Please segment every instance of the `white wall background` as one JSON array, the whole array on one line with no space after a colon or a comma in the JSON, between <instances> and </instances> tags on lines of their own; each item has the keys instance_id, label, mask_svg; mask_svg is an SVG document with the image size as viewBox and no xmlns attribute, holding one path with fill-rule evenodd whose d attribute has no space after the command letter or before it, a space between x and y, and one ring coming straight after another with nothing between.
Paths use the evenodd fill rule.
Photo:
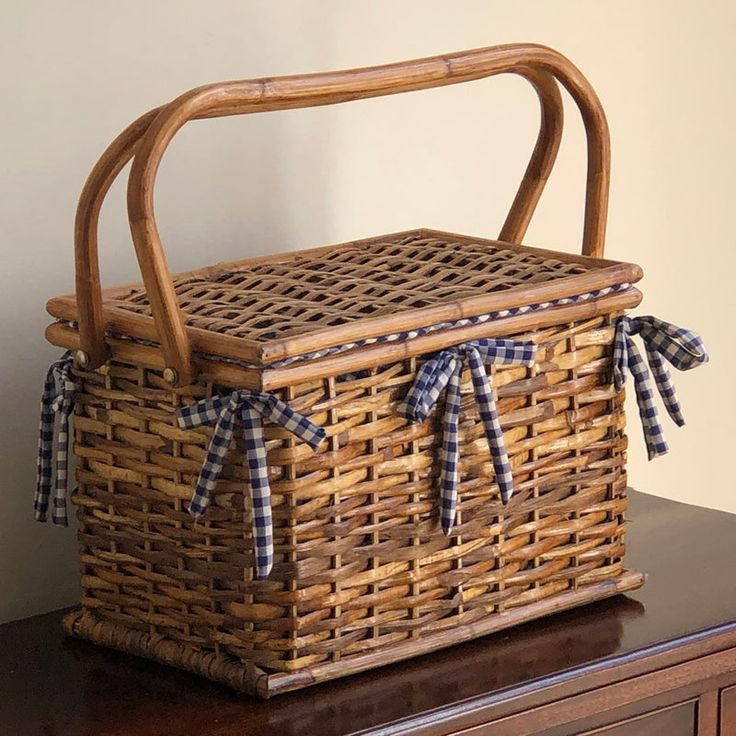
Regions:
<instances>
[{"instance_id":1,"label":"white wall background","mask_svg":"<svg viewBox=\"0 0 736 736\"><path fill-rule=\"evenodd\" d=\"M0 425L0 622L74 603L78 596L74 532L32 522L38 396L46 366L59 352L44 342L46 298L73 290L72 226L76 199L87 173L107 143L134 117L191 87L213 81L358 66L513 41L545 42L567 54L593 82L607 110L613 136L613 177L608 245L611 258L636 261L646 270L644 311L701 331L713 359L708 368L675 377L689 424L684 430L666 426L672 453L648 465L636 416L631 414L631 481L636 487L659 495L736 512L734 489L734 293L733 183L736 86L733 51L736 5L728 0L695 3L678 0L558 0L366 1L140 0L88 0L3 2L0 25L0 218L2 241L0 356L3 410ZM328 108L193 123L178 136L161 170L157 200L160 225L173 270L182 270L213 262L423 225L494 237L509 205L536 135L538 115L536 98L521 79L498 78L456 87ZM583 129L574 109L568 106L567 131L556 169L526 242L574 252L580 240L584 173ZM103 214L101 241L104 282L110 285L138 279L125 217L123 181L114 186Z\"/></svg>"}]
</instances>

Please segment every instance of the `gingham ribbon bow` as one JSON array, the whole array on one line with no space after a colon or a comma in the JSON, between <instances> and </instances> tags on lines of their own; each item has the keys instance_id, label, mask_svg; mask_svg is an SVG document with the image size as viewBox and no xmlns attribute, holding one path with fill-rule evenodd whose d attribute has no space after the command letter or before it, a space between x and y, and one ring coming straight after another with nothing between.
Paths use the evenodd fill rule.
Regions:
<instances>
[{"instance_id":1,"label":"gingham ribbon bow","mask_svg":"<svg viewBox=\"0 0 736 736\"><path fill-rule=\"evenodd\" d=\"M267 577L273 565L273 537L270 492L267 457L262 419L266 419L280 425L316 450L326 435L323 430L271 394L237 390L228 395L209 398L177 411L178 425L183 428L192 428L214 423L214 430L189 508L190 514L196 518L202 515L210 503L211 495L223 467L225 456L233 438L236 422L241 422L245 441L245 458L249 473L252 503L252 524L257 573L259 578Z\"/></svg>"},{"instance_id":2,"label":"gingham ribbon bow","mask_svg":"<svg viewBox=\"0 0 736 736\"><path fill-rule=\"evenodd\" d=\"M685 423L665 361L679 370L689 370L710 360L700 337L692 332L650 316L632 318L624 316L617 320L614 340L613 373L615 386L619 391L625 384L627 368L633 374L637 401L649 459L662 455L668 452L654 399L647 362L653 373L657 389L672 420L680 427ZM644 343L647 359L646 363L631 337L639 334Z\"/></svg>"},{"instance_id":3,"label":"gingham ribbon bow","mask_svg":"<svg viewBox=\"0 0 736 736\"><path fill-rule=\"evenodd\" d=\"M447 390L445 413L443 419L443 435L440 471L441 518L444 533L449 534L455 521L459 475L459 453L458 428L461 398L461 378L465 360L470 367L475 396L488 443L492 462L502 501L506 504L513 494L513 475L500 424L495 397L485 365L491 364L532 366L534 362L536 347L533 342L518 342L500 339L481 339L438 352L422 365L402 407L402 412L407 418L417 421L424 421L435 406L443 390Z\"/></svg>"},{"instance_id":4,"label":"gingham ribbon bow","mask_svg":"<svg viewBox=\"0 0 736 736\"><path fill-rule=\"evenodd\" d=\"M73 359L71 352L67 352L49 367L45 381L41 404L36 490L34 500L35 519L44 523L47 519L49 500L53 489L53 499L52 520L54 524L67 526L67 497L69 446L69 419L74 409L74 394L81 388L72 375ZM54 460L54 435L57 415L59 420L56 455Z\"/></svg>"}]
</instances>

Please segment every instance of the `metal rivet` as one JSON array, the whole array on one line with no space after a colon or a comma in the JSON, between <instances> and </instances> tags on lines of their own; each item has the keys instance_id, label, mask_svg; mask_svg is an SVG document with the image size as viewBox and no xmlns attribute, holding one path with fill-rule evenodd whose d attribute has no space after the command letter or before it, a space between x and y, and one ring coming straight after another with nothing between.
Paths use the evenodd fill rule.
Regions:
<instances>
[{"instance_id":1,"label":"metal rivet","mask_svg":"<svg viewBox=\"0 0 736 736\"><path fill-rule=\"evenodd\" d=\"M85 368L89 365L89 355L84 351L80 349L75 351L74 356L75 361L80 367Z\"/></svg>"},{"instance_id":2,"label":"metal rivet","mask_svg":"<svg viewBox=\"0 0 736 736\"><path fill-rule=\"evenodd\" d=\"M171 385L175 385L178 381L178 374L176 370L170 367L166 367L163 371L163 377L165 381Z\"/></svg>"}]
</instances>

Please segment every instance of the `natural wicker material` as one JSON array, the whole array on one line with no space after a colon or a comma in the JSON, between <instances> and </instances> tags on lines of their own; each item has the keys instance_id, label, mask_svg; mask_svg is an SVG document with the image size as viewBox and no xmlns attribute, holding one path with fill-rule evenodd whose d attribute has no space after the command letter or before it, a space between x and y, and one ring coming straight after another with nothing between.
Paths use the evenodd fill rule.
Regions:
<instances>
[{"instance_id":1,"label":"natural wicker material","mask_svg":"<svg viewBox=\"0 0 736 736\"><path fill-rule=\"evenodd\" d=\"M537 304L637 280L642 275L637 266L425 229L417 229L359 241L234 262L175 275L173 284L187 327L209 357L224 357L257 366L292 358L309 351L378 336L397 330L415 329L508 308ZM150 301L142 285L106 289L103 293L111 331L145 340L157 337L147 326L153 326ZM51 299L48 310L59 319L77 322L81 316L74 295ZM442 347L458 341L446 331Z\"/></svg>"},{"instance_id":2,"label":"natural wicker material","mask_svg":"<svg viewBox=\"0 0 736 736\"><path fill-rule=\"evenodd\" d=\"M259 342L289 337L358 320L414 310L414 319L422 320L416 311L430 306L586 273L592 269L591 265L572 260L562 262L548 253L521 252L482 240L455 238L416 231L378 239L311 255L308 251L300 256L283 256L280 260L239 264L175 278L174 287L189 326ZM108 305L151 317L150 303L143 288L111 296Z\"/></svg>"},{"instance_id":3,"label":"natural wicker material","mask_svg":"<svg viewBox=\"0 0 736 736\"><path fill-rule=\"evenodd\" d=\"M508 449L515 469L516 494L508 506L501 506L475 404L470 396L462 416L462 468L458 522L448 538L438 528L436 473L437 429L432 422L411 426L395 411L416 371L416 359L392 363L361 377L332 377L290 388L281 397L328 431L329 445L315 456L276 427L267 429L277 561L268 581L253 581L247 478L239 446L233 446L213 504L202 523L194 524L184 509L203 458L208 430L179 430L172 419L175 408L215 389L206 383L173 390L155 372L119 363L81 375L84 385L75 419L80 536L84 608L104 623L170 640L226 665L230 656L271 672L296 672L370 652L390 651L396 644L483 620L566 591L581 591L622 575L625 487L622 397L611 387L606 356L613 332L608 316L534 332L542 357L534 368L497 369L494 376Z\"/></svg>"},{"instance_id":4,"label":"natural wicker material","mask_svg":"<svg viewBox=\"0 0 736 736\"><path fill-rule=\"evenodd\" d=\"M213 104L198 91L140 119L116 140L94 169L80 201L77 223L77 295L52 299L49 310L57 320L46 333L53 343L77 350L79 391L74 425L83 594L82 609L66 619L71 634L162 661L264 696L396 661L641 585L642 577L623 568L626 497L623 395L611 385L611 348L614 318L639 302L637 266L602 260L608 173L608 132L596 96L573 65L546 48L513 46L354 72L270 80L266 83L233 83L212 87ZM501 238L520 241L555 157L561 124L559 95L550 73L570 89L584 114L590 152L584 257L423 229L340 245L217 266L170 278L147 199L158 160L175 129L189 118L338 101L471 79L512 70L532 80L543 104L540 137ZM447 537L439 526L437 477L442 405L425 423L411 424L398 410L422 363L436 350L488 336L532 340L539 346L534 367L489 367L516 490L509 504L502 505L469 376L465 372L460 420L460 476L457 523ZM174 412L184 405L239 387L270 391L325 430L328 438L316 454L283 428L265 424L274 519L275 566L267 580L254 580L249 482L240 438L231 447L210 508L198 523L185 511L213 429L179 429ZM136 156L130 181L131 225L146 284L100 291L96 252L97 215L108 186L133 152ZM372 343L311 360L298 358L306 353L497 312L503 316L479 323L464 322L406 339ZM555 306L547 302L593 293L586 301ZM503 310L534 305L534 310L507 314Z\"/></svg>"}]
</instances>

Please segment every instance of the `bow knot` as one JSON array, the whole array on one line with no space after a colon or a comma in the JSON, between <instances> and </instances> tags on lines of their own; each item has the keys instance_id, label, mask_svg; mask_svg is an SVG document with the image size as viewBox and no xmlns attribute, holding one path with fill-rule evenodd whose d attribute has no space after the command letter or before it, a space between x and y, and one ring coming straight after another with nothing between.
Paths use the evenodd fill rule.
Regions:
<instances>
[{"instance_id":1,"label":"bow knot","mask_svg":"<svg viewBox=\"0 0 736 736\"><path fill-rule=\"evenodd\" d=\"M69 440L69 419L74 409L75 393L81 389L73 374L73 358L71 352L66 352L60 359L51 364L46 375L41 403L36 491L34 499L35 519L44 523L47 519L49 502L53 488L53 499L52 520L54 524L66 526L68 522L66 501L68 478ZM57 416L58 418L58 433L56 457L54 463L54 435Z\"/></svg>"},{"instance_id":2,"label":"bow knot","mask_svg":"<svg viewBox=\"0 0 736 736\"><path fill-rule=\"evenodd\" d=\"M224 465L224 460L235 431L236 421L242 425L251 491L253 540L258 578L267 578L273 565L273 538L270 491L265 437L262 420L266 419L281 426L307 443L313 449L317 449L325 436L324 430L316 425L271 394L244 390L237 390L225 396L218 396L203 400L177 411L178 425L184 429L214 424L214 430L188 511L196 518L202 515L209 505L215 485Z\"/></svg>"},{"instance_id":3,"label":"bow knot","mask_svg":"<svg viewBox=\"0 0 736 736\"><path fill-rule=\"evenodd\" d=\"M707 362L709 358L700 337L692 332L650 316L633 318L624 316L617 320L614 339L613 372L614 384L617 390L621 390L625 384L627 367L634 379L636 396L643 429L649 460L668 452L654 399L647 362L654 376L656 386L669 415L676 425L683 426L685 422L666 363L670 364L679 370L689 370ZM644 343L647 360L643 359L633 340L633 335L639 335Z\"/></svg>"},{"instance_id":4,"label":"bow knot","mask_svg":"<svg viewBox=\"0 0 736 736\"><path fill-rule=\"evenodd\" d=\"M447 390L445 413L443 419L443 434L440 473L441 518L443 529L449 535L455 521L457 500L457 485L459 481L459 449L458 430L461 395L461 382L463 366L467 363L470 369L475 396L488 444L495 475L503 504L507 503L513 493L513 475L500 424L495 396L485 365L517 365L530 366L534 363L536 348L533 342L517 342L510 340L481 339L440 351L426 361L419 370L401 409L404 416L415 421L424 421L435 406L443 390Z\"/></svg>"}]
</instances>

